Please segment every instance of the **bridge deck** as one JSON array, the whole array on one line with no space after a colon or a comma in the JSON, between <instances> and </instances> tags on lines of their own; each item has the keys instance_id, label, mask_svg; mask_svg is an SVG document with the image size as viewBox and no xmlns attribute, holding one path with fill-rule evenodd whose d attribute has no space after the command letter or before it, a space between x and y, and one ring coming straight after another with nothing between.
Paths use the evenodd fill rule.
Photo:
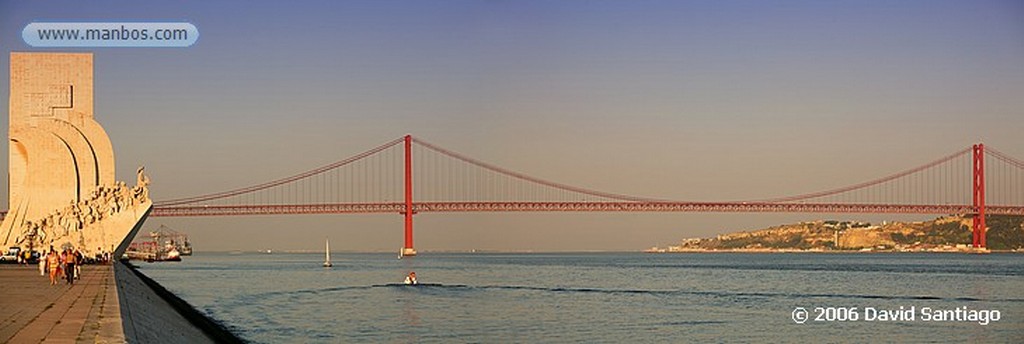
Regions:
<instances>
[{"instance_id":1,"label":"bridge deck","mask_svg":"<svg viewBox=\"0 0 1024 344\"><path fill-rule=\"evenodd\" d=\"M692 202L413 202L413 213L438 212L723 212L746 212L841 213L888 213L911 214L972 214L976 211L972 205L884 204L779 203L743 202L718 202L714 203ZM402 203L390 202L386 203L343 203L309 204L165 206L155 206L151 217L186 216L225 216L240 215L301 214L403 213L406 206ZM1024 206L988 206L987 213L991 215L1024 215Z\"/></svg>"}]
</instances>

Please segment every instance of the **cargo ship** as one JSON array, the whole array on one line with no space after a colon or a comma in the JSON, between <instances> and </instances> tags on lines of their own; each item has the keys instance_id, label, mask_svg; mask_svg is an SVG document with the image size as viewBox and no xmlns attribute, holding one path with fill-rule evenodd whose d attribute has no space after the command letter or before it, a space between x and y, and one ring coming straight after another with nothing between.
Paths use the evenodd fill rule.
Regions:
<instances>
[{"instance_id":1,"label":"cargo ship","mask_svg":"<svg viewBox=\"0 0 1024 344\"><path fill-rule=\"evenodd\" d=\"M149 262L168 261L181 261L182 256L192 255L192 246L188 239L187 235L173 230L166 226L162 225L158 230L150 232L148 237L132 242L125 254L130 260L141 260Z\"/></svg>"}]
</instances>

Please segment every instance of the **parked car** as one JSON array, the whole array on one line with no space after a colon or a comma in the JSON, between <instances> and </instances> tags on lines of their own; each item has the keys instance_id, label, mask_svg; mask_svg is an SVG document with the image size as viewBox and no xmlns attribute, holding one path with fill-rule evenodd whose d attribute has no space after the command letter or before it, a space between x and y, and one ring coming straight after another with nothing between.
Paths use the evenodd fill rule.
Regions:
<instances>
[{"instance_id":1,"label":"parked car","mask_svg":"<svg viewBox=\"0 0 1024 344\"><path fill-rule=\"evenodd\" d=\"M0 257L0 263L17 263L19 255L21 251L20 247L12 246Z\"/></svg>"}]
</instances>

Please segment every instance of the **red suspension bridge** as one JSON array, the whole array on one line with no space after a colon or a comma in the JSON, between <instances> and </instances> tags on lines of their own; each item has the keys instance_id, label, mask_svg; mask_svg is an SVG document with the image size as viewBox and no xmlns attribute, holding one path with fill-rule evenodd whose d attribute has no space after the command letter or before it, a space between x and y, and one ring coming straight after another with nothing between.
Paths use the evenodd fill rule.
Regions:
<instances>
[{"instance_id":1,"label":"red suspension bridge","mask_svg":"<svg viewBox=\"0 0 1024 344\"><path fill-rule=\"evenodd\" d=\"M824 191L770 199L722 202L678 201L604 192L552 182L502 168L407 135L346 159L288 177L233 190L155 202L152 216L209 216L289 214L399 213L405 218L405 253L413 254L413 215L422 212L773 212L959 214L973 216L973 246L985 248L985 214L1024 215L1024 162L982 144L977 144L923 165L871 181Z\"/></svg>"}]
</instances>

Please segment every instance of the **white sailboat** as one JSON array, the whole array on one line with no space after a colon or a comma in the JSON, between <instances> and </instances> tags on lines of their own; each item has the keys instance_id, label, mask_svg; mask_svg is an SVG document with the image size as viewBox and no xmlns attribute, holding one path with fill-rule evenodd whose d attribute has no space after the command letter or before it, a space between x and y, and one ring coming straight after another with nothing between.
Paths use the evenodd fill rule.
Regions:
<instances>
[{"instance_id":1,"label":"white sailboat","mask_svg":"<svg viewBox=\"0 0 1024 344\"><path fill-rule=\"evenodd\" d=\"M331 263L330 256L329 240L328 238L326 242L325 253L325 262L323 263L323 267L331 267L334 265Z\"/></svg>"}]
</instances>

